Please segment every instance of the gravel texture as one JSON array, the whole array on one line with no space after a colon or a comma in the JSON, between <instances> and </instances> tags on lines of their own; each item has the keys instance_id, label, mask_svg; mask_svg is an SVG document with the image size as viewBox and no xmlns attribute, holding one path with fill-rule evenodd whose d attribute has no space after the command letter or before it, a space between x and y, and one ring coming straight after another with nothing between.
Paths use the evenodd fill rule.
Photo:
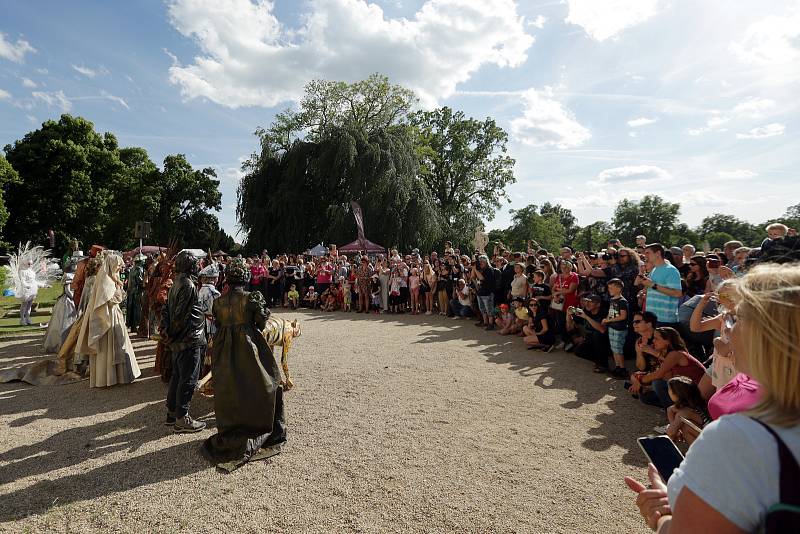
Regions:
<instances>
[{"instance_id":1,"label":"gravel texture","mask_svg":"<svg viewBox=\"0 0 800 534\"><path fill-rule=\"evenodd\" d=\"M213 432L213 401L196 396L191 413L209 423L209 429L194 435L174 435L163 426L166 386L152 372L155 348L149 340L133 339L144 375L132 385L90 390L86 381L65 386L35 387L18 383L0 384L0 531L19 532L447 532L570 532L647 532L621 477L629 473L644 478L645 461L634 439L661 423L661 414L629 398L619 382L592 373L590 363L561 352L541 353L525 350L521 340L482 331L469 321L432 316L405 316L278 311L283 317L301 319L304 334L293 346L289 361L296 387L285 396L290 436L282 455L248 465L229 475L214 470L198 452L201 442ZM41 336L0 341L0 368L41 359Z\"/></svg>"}]
</instances>

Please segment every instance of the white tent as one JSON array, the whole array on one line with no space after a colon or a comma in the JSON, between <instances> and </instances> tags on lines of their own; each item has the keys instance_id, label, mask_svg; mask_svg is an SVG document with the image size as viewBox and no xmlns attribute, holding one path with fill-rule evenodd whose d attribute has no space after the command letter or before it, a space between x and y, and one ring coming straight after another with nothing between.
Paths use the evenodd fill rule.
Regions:
<instances>
[{"instance_id":1,"label":"white tent","mask_svg":"<svg viewBox=\"0 0 800 534\"><path fill-rule=\"evenodd\" d=\"M317 257L324 256L327 252L327 248L321 244L319 244L309 250L308 254L312 256Z\"/></svg>"},{"instance_id":2,"label":"white tent","mask_svg":"<svg viewBox=\"0 0 800 534\"><path fill-rule=\"evenodd\" d=\"M208 256L207 252L201 249L190 249L186 248L188 249L182 249L180 252L186 251L192 253L195 257L200 258L204 258Z\"/></svg>"}]
</instances>

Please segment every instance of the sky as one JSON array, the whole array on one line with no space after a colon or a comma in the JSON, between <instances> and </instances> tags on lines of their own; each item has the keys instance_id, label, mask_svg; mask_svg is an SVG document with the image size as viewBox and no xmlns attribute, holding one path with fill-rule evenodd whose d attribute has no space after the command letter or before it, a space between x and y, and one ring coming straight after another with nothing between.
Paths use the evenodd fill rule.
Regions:
<instances>
[{"instance_id":1,"label":"sky","mask_svg":"<svg viewBox=\"0 0 800 534\"><path fill-rule=\"evenodd\" d=\"M276 113L295 105L312 79L355 81L379 72L416 92L421 109L446 105L479 119L491 116L509 133L508 153L515 158L516 183L506 189L510 199L486 228L506 228L513 209L551 201L572 209L581 225L611 218L618 200L656 194L681 204L681 219L693 226L712 213L728 213L755 223L781 215L788 206L800 203L800 138L795 133L800 124L800 1L639 0L138 0L134 2L0 0L0 147L66 112L88 118L99 132L113 131L122 146L143 146L158 165L167 154L183 153L196 168L213 167L220 178L224 207L218 215L225 230L236 234L235 203L241 163L257 148L256 128L269 125Z\"/></svg>"}]
</instances>

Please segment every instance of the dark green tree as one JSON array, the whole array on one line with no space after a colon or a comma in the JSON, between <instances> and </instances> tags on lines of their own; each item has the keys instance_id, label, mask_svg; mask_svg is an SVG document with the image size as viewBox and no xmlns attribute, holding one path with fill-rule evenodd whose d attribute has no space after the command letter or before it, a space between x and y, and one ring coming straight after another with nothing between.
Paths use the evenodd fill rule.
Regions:
<instances>
[{"instance_id":1,"label":"dark green tree","mask_svg":"<svg viewBox=\"0 0 800 534\"><path fill-rule=\"evenodd\" d=\"M570 209L564 207L559 204L552 204L549 202L545 202L540 208L539 213L544 216L545 215L552 214L556 216L564 229L565 235L565 242L568 244L572 244L575 239L580 228L577 224L577 220Z\"/></svg>"},{"instance_id":2,"label":"dark green tree","mask_svg":"<svg viewBox=\"0 0 800 534\"><path fill-rule=\"evenodd\" d=\"M758 246L763 238L763 231L757 227L732 215L720 214L713 214L703 219L697 231L701 239L710 241L708 237L711 234L717 234L724 233L734 237L733 239L741 241L747 246Z\"/></svg>"},{"instance_id":3,"label":"dark green tree","mask_svg":"<svg viewBox=\"0 0 800 534\"><path fill-rule=\"evenodd\" d=\"M645 235L649 243L659 242L667 246L672 244L670 240L678 224L678 216L680 212L680 204L666 201L657 195L646 195L639 202L624 199L618 203L613 216L613 224L616 236L623 244L630 245L634 243L636 235Z\"/></svg>"},{"instance_id":4,"label":"dark green tree","mask_svg":"<svg viewBox=\"0 0 800 534\"><path fill-rule=\"evenodd\" d=\"M597 221L593 223L577 230L572 245L573 249L579 251L598 251L606 247L609 240L615 237L614 230L608 222L602 221Z\"/></svg>"},{"instance_id":5,"label":"dark green tree","mask_svg":"<svg viewBox=\"0 0 800 534\"><path fill-rule=\"evenodd\" d=\"M528 240L534 241L549 251L556 251L563 245L565 237L565 231L557 215L553 213L540 214L538 206L532 204L518 210L512 210L512 224L504 230L496 230L489 233L490 241L500 241L505 245L516 251L526 251Z\"/></svg>"},{"instance_id":6,"label":"dark green tree","mask_svg":"<svg viewBox=\"0 0 800 534\"><path fill-rule=\"evenodd\" d=\"M419 111L409 117L417 132L417 151L421 164L420 175L434 199L443 220L445 234L459 247L468 245L481 218L491 221L502 200L509 200L505 192L506 186L516 181L513 172L514 160L506 154L507 133L490 118L481 121L465 117L464 113L445 107L430 111Z\"/></svg>"},{"instance_id":7,"label":"dark green tree","mask_svg":"<svg viewBox=\"0 0 800 534\"><path fill-rule=\"evenodd\" d=\"M3 242L3 229L9 216L9 212L5 205L4 198L5 194L4 193L6 187L19 182L19 176L8 161L0 154L0 246L4 246L8 244Z\"/></svg>"}]
</instances>

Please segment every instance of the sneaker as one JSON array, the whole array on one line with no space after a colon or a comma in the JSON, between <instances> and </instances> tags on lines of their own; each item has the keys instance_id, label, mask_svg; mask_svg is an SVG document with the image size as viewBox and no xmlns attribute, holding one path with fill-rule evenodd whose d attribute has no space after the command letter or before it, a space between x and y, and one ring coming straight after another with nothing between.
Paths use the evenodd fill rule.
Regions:
<instances>
[{"instance_id":1,"label":"sneaker","mask_svg":"<svg viewBox=\"0 0 800 534\"><path fill-rule=\"evenodd\" d=\"M554 348L558 350L564 349L566 345L563 341L554 345Z\"/></svg>"},{"instance_id":2,"label":"sneaker","mask_svg":"<svg viewBox=\"0 0 800 534\"><path fill-rule=\"evenodd\" d=\"M573 343L566 343L563 349L566 352L571 352L575 347Z\"/></svg>"},{"instance_id":3,"label":"sneaker","mask_svg":"<svg viewBox=\"0 0 800 534\"><path fill-rule=\"evenodd\" d=\"M654 428L654 432L661 435L665 435L667 432L669 425L667 424L662 426L658 426Z\"/></svg>"},{"instance_id":4,"label":"sneaker","mask_svg":"<svg viewBox=\"0 0 800 534\"><path fill-rule=\"evenodd\" d=\"M495 328L494 324L489 324L485 329L486 331L490 331L495 330Z\"/></svg>"},{"instance_id":5,"label":"sneaker","mask_svg":"<svg viewBox=\"0 0 800 534\"><path fill-rule=\"evenodd\" d=\"M174 429L174 433L195 433L203 430L206 426L206 422L195 421L188 414L175 422Z\"/></svg>"},{"instance_id":6,"label":"sneaker","mask_svg":"<svg viewBox=\"0 0 800 534\"><path fill-rule=\"evenodd\" d=\"M166 426L174 426L176 422L176 417L172 414L167 414L164 424Z\"/></svg>"},{"instance_id":7,"label":"sneaker","mask_svg":"<svg viewBox=\"0 0 800 534\"><path fill-rule=\"evenodd\" d=\"M425 312L425 315L432 315L432 312L429 310Z\"/></svg>"}]
</instances>

